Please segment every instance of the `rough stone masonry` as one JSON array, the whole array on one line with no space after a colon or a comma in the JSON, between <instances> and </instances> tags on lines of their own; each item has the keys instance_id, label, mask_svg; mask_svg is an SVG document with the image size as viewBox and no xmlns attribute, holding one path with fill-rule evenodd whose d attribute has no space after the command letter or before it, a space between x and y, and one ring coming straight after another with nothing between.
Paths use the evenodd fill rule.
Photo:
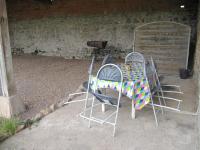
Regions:
<instances>
[{"instance_id":1,"label":"rough stone masonry","mask_svg":"<svg viewBox=\"0 0 200 150\"><path fill-rule=\"evenodd\" d=\"M67 58L72 58L81 59L90 57L91 53L91 48L86 47L86 42L90 40L108 40L108 46L118 51L118 56L123 57L129 52L131 51L133 44L133 36L135 27L148 22L157 21L173 21L183 23L192 26L193 31L192 40L195 40L196 20L195 15L196 11L195 6L197 0L193 0L189 2L185 1L186 6L185 10L180 8L181 3L179 1L169 0L168 1L162 0L111 0L107 1L101 0L90 0L86 1L80 0L56 0L51 4L43 0L19 0L21 1L7 0L8 9L9 23L12 50L21 49L26 53L41 52L40 54L50 56L61 56Z\"/></svg>"}]
</instances>

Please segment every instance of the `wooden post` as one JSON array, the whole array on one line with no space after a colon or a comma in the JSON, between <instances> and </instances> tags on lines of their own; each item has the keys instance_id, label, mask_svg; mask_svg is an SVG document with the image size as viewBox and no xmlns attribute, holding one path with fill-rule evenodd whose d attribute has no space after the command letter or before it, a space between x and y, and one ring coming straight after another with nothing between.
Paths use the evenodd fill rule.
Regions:
<instances>
[{"instance_id":1,"label":"wooden post","mask_svg":"<svg viewBox=\"0 0 200 150\"><path fill-rule=\"evenodd\" d=\"M0 75L3 92L3 96L0 96L0 116L9 117L10 117L23 111L24 111L24 105L21 100L19 96L18 94L17 96L15 84L13 76L13 71L12 58L9 33L8 24L8 20L7 15L6 4L5 0L0 0L0 72L1 74Z\"/></svg>"},{"instance_id":2,"label":"wooden post","mask_svg":"<svg viewBox=\"0 0 200 150\"><path fill-rule=\"evenodd\" d=\"M4 94L0 96L9 96L8 93L8 86L7 77L5 63L4 56L3 47L2 36L1 31L1 27L0 30L0 74L1 84L2 94Z\"/></svg>"},{"instance_id":3,"label":"wooden post","mask_svg":"<svg viewBox=\"0 0 200 150\"><path fill-rule=\"evenodd\" d=\"M13 71L12 58L10 42L10 39L8 25L8 19L7 15L6 4L5 0L0 0L0 18L2 19L0 19L2 39L2 44L4 56L5 65L6 69L7 79L9 80L7 80L9 95L14 94L15 92L15 85L13 75Z\"/></svg>"}]
</instances>

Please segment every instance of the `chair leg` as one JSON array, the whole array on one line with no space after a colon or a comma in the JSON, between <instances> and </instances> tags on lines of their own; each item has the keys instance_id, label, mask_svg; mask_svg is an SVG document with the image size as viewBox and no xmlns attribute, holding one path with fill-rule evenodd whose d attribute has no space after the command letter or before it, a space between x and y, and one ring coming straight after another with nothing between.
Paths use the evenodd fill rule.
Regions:
<instances>
[{"instance_id":1,"label":"chair leg","mask_svg":"<svg viewBox=\"0 0 200 150\"><path fill-rule=\"evenodd\" d=\"M156 114L154 105L153 100L151 97L151 102L153 110L154 116L155 117L156 127L158 127L158 122Z\"/></svg>"},{"instance_id":2,"label":"chair leg","mask_svg":"<svg viewBox=\"0 0 200 150\"><path fill-rule=\"evenodd\" d=\"M159 92L157 92L158 94L158 98L160 106L162 106L162 102L161 101ZM164 114L163 107L161 107L162 115Z\"/></svg>"},{"instance_id":3,"label":"chair leg","mask_svg":"<svg viewBox=\"0 0 200 150\"><path fill-rule=\"evenodd\" d=\"M92 104L90 112L89 121L88 127L90 128L91 126L91 120L93 109L95 97L93 96Z\"/></svg>"},{"instance_id":4,"label":"chair leg","mask_svg":"<svg viewBox=\"0 0 200 150\"><path fill-rule=\"evenodd\" d=\"M85 110L87 109L87 105L89 94L89 90L90 84L91 76L89 75L88 85L87 86L86 99L84 109L84 117L85 115Z\"/></svg>"},{"instance_id":5,"label":"chair leg","mask_svg":"<svg viewBox=\"0 0 200 150\"><path fill-rule=\"evenodd\" d=\"M113 133L113 137L115 137L116 129L116 125L114 125Z\"/></svg>"},{"instance_id":6,"label":"chair leg","mask_svg":"<svg viewBox=\"0 0 200 150\"><path fill-rule=\"evenodd\" d=\"M179 100L177 107L177 109L180 109L180 102Z\"/></svg>"},{"instance_id":7,"label":"chair leg","mask_svg":"<svg viewBox=\"0 0 200 150\"><path fill-rule=\"evenodd\" d=\"M162 89L162 87L160 90L162 98L163 96L164 97L164 95ZM164 98L163 98L163 102L165 106L167 106L166 103L165 98Z\"/></svg>"},{"instance_id":8,"label":"chair leg","mask_svg":"<svg viewBox=\"0 0 200 150\"><path fill-rule=\"evenodd\" d=\"M164 96L161 84L157 73L156 68L155 69L155 73L156 79L158 83L159 87L160 85L161 96L164 97ZM164 98L163 97L163 102L166 107L166 102ZM157 85L157 84L156 83L156 85ZM163 110L162 111L163 113Z\"/></svg>"},{"instance_id":9,"label":"chair leg","mask_svg":"<svg viewBox=\"0 0 200 150\"><path fill-rule=\"evenodd\" d=\"M113 138L115 136L116 130L116 126L118 117L119 105L118 103L118 105L115 118L114 126L113 133Z\"/></svg>"},{"instance_id":10,"label":"chair leg","mask_svg":"<svg viewBox=\"0 0 200 150\"><path fill-rule=\"evenodd\" d=\"M135 117L135 109L134 100L132 100L132 110L131 115L132 119L135 119L136 115Z\"/></svg>"},{"instance_id":11,"label":"chair leg","mask_svg":"<svg viewBox=\"0 0 200 150\"><path fill-rule=\"evenodd\" d=\"M118 117L119 107L121 97L121 93L120 93L118 98L118 102L117 107L115 119L114 123L113 136L115 136L116 128L117 121Z\"/></svg>"},{"instance_id":12,"label":"chair leg","mask_svg":"<svg viewBox=\"0 0 200 150\"><path fill-rule=\"evenodd\" d=\"M105 112L106 111L106 107L105 104L102 104L102 112ZM105 94L106 96L106 89L104 89Z\"/></svg>"},{"instance_id":13,"label":"chair leg","mask_svg":"<svg viewBox=\"0 0 200 150\"><path fill-rule=\"evenodd\" d=\"M88 103L87 105L88 102L89 92L87 91L86 95L86 99L83 112L84 112L84 116L85 116L85 112L87 108Z\"/></svg>"},{"instance_id":14,"label":"chair leg","mask_svg":"<svg viewBox=\"0 0 200 150\"><path fill-rule=\"evenodd\" d=\"M105 106L106 108L105 104L102 104L102 112L105 112L106 110L106 109Z\"/></svg>"}]
</instances>

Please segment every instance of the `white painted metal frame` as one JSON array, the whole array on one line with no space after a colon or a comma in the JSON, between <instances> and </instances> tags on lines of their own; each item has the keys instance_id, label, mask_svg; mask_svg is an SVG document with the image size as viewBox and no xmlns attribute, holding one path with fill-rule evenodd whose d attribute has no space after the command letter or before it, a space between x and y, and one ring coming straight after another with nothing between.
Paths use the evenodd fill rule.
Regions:
<instances>
[{"instance_id":1,"label":"white painted metal frame","mask_svg":"<svg viewBox=\"0 0 200 150\"><path fill-rule=\"evenodd\" d=\"M161 84L160 79L159 81L159 76L156 68L155 65L153 58L152 56L151 58L150 62L151 60L151 65L153 68L152 67L154 74L155 72L155 77L159 85L160 87L161 85L161 92L164 93L169 93L180 94L184 94L181 89L179 85L177 85L169 84L171 85L167 84ZM167 87L171 88L169 87L176 89L175 91L165 90L162 89L162 87Z\"/></svg>"},{"instance_id":2,"label":"white painted metal frame","mask_svg":"<svg viewBox=\"0 0 200 150\"><path fill-rule=\"evenodd\" d=\"M156 105L154 103L153 96L151 92L149 81L147 77L146 71L146 67L145 62L144 60L144 73L146 74L144 74L149 86L150 92L150 104L152 107L155 121L156 125L157 128L158 126L158 121L155 108ZM159 100L160 105L161 103L160 98ZM163 114L163 111L161 108L162 112Z\"/></svg>"},{"instance_id":3,"label":"white painted metal frame","mask_svg":"<svg viewBox=\"0 0 200 150\"><path fill-rule=\"evenodd\" d=\"M137 50L135 50L135 45L136 33L139 29L145 26L150 25L156 23L171 23L179 25L187 28L188 30L189 35L188 33L188 38L187 53L187 59L185 64L185 68L186 70L188 66L189 52L190 43L191 31L191 27L187 25L176 22L170 21L154 21L156 22L152 22L141 25L135 28L134 31L133 46L133 52Z\"/></svg>"},{"instance_id":4,"label":"white painted metal frame","mask_svg":"<svg viewBox=\"0 0 200 150\"><path fill-rule=\"evenodd\" d=\"M89 68L88 73L89 74L88 81L88 87L86 92L81 92L73 93L69 94L68 99L69 100L72 96L77 95L86 94L86 98L78 100L72 101L68 101L63 104L66 104L73 103L77 102L86 101L85 103L84 112L87 106L88 97L90 101L91 99L89 97L89 86L91 79L93 67L95 58L95 56L93 56L92 59L92 61Z\"/></svg>"},{"instance_id":5,"label":"white painted metal frame","mask_svg":"<svg viewBox=\"0 0 200 150\"><path fill-rule=\"evenodd\" d=\"M157 97L159 100L159 102L162 98L164 105L164 107L161 103L160 101L160 105L154 105L160 107L162 108L160 109L164 108L169 109L175 111L180 111L180 104L182 101L182 100L170 97L164 96L164 93L170 93L179 94L183 94L183 93L180 88L180 86L176 85L163 85L165 86L172 87L176 87L180 90L176 91L167 91L162 89L162 84L160 82L157 71L156 72L156 68L152 57L151 58L151 65L154 77L155 87L156 85L159 89L157 90L159 90L157 94L159 95L155 95L152 97ZM175 101L178 103L176 108L168 107L166 103L166 100L170 100Z\"/></svg>"},{"instance_id":6,"label":"white painted metal frame","mask_svg":"<svg viewBox=\"0 0 200 150\"><path fill-rule=\"evenodd\" d=\"M173 84L169 85L161 84L162 87L172 87L178 89L176 91L162 90L162 92L167 93L173 93L180 94L184 94L182 91L180 86L178 85L171 85Z\"/></svg>"},{"instance_id":7,"label":"white painted metal frame","mask_svg":"<svg viewBox=\"0 0 200 150\"><path fill-rule=\"evenodd\" d=\"M90 109L90 113L89 118L82 115L83 113L80 115L89 120L88 128L89 127L91 126L91 121L92 121L102 124L106 123L112 125L114 129L113 130L113 136L115 136L116 126L118 116L119 108L119 107L122 91L123 75L120 68L117 65L113 64L107 64L103 66L99 69L99 70L96 77L98 79L100 71L105 67L110 66L114 67L118 69L121 75L121 80L119 84L118 100L118 104L116 105L112 105L108 103L104 103L107 105L110 105L114 107L116 107L116 111L115 111L103 120L104 119L98 119L100 118L93 117L93 111L94 107L98 105L99 104L95 105L94 103L95 99L95 96L93 96L92 104L91 108L88 109ZM115 118L114 122L111 122L107 120L114 116L115 114ZM95 86L99 85L98 84L98 80L96 80Z\"/></svg>"}]
</instances>

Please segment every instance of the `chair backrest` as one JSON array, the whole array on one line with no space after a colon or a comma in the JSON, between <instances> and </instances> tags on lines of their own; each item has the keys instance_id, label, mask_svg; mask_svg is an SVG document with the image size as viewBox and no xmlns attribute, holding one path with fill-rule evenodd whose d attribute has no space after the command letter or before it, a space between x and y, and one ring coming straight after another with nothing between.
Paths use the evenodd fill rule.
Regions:
<instances>
[{"instance_id":1,"label":"chair backrest","mask_svg":"<svg viewBox=\"0 0 200 150\"><path fill-rule=\"evenodd\" d=\"M138 69L139 66L140 69L144 69L142 70L144 75L146 76L146 66L144 56L140 53L136 52L132 52L128 54L125 58L125 64L132 64L133 67L133 69L136 65Z\"/></svg>"},{"instance_id":2,"label":"chair backrest","mask_svg":"<svg viewBox=\"0 0 200 150\"><path fill-rule=\"evenodd\" d=\"M105 64L107 65L103 65L99 70L97 74L97 79L111 81L117 82L121 82L123 81L123 77L121 69L116 65L114 64Z\"/></svg>"},{"instance_id":3,"label":"chair backrest","mask_svg":"<svg viewBox=\"0 0 200 150\"><path fill-rule=\"evenodd\" d=\"M140 53L136 52L132 52L128 54L125 58L125 64L136 62L143 63L145 62L144 56Z\"/></svg>"},{"instance_id":4,"label":"chair backrest","mask_svg":"<svg viewBox=\"0 0 200 150\"><path fill-rule=\"evenodd\" d=\"M95 57L94 55L92 58L92 61L89 67L88 72L89 75L92 75L93 68Z\"/></svg>"},{"instance_id":5,"label":"chair backrest","mask_svg":"<svg viewBox=\"0 0 200 150\"><path fill-rule=\"evenodd\" d=\"M102 62L102 66L106 64L114 63L113 62L113 58L111 54L109 54L105 56Z\"/></svg>"},{"instance_id":6,"label":"chair backrest","mask_svg":"<svg viewBox=\"0 0 200 150\"><path fill-rule=\"evenodd\" d=\"M97 79L95 85L96 85L96 89L94 90L94 94L95 93L97 97L101 97L103 98L99 101L103 101L106 102L106 100L110 101L108 102L115 105L119 105L119 102L121 97L122 89L123 77L121 69L116 65L114 64L107 64L103 66L99 69L99 70L96 77ZM116 86L116 88L118 92L118 97L117 101L112 99L114 98L111 95L111 97L107 95L108 93L106 92L106 95L102 94L96 94L96 91L100 90L98 89L101 88L109 88L113 90L116 91L116 90L115 90L109 86L105 86L101 87L101 83L98 82L101 82L101 80L108 81L118 82Z\"/></svg>"}]
</instances>

